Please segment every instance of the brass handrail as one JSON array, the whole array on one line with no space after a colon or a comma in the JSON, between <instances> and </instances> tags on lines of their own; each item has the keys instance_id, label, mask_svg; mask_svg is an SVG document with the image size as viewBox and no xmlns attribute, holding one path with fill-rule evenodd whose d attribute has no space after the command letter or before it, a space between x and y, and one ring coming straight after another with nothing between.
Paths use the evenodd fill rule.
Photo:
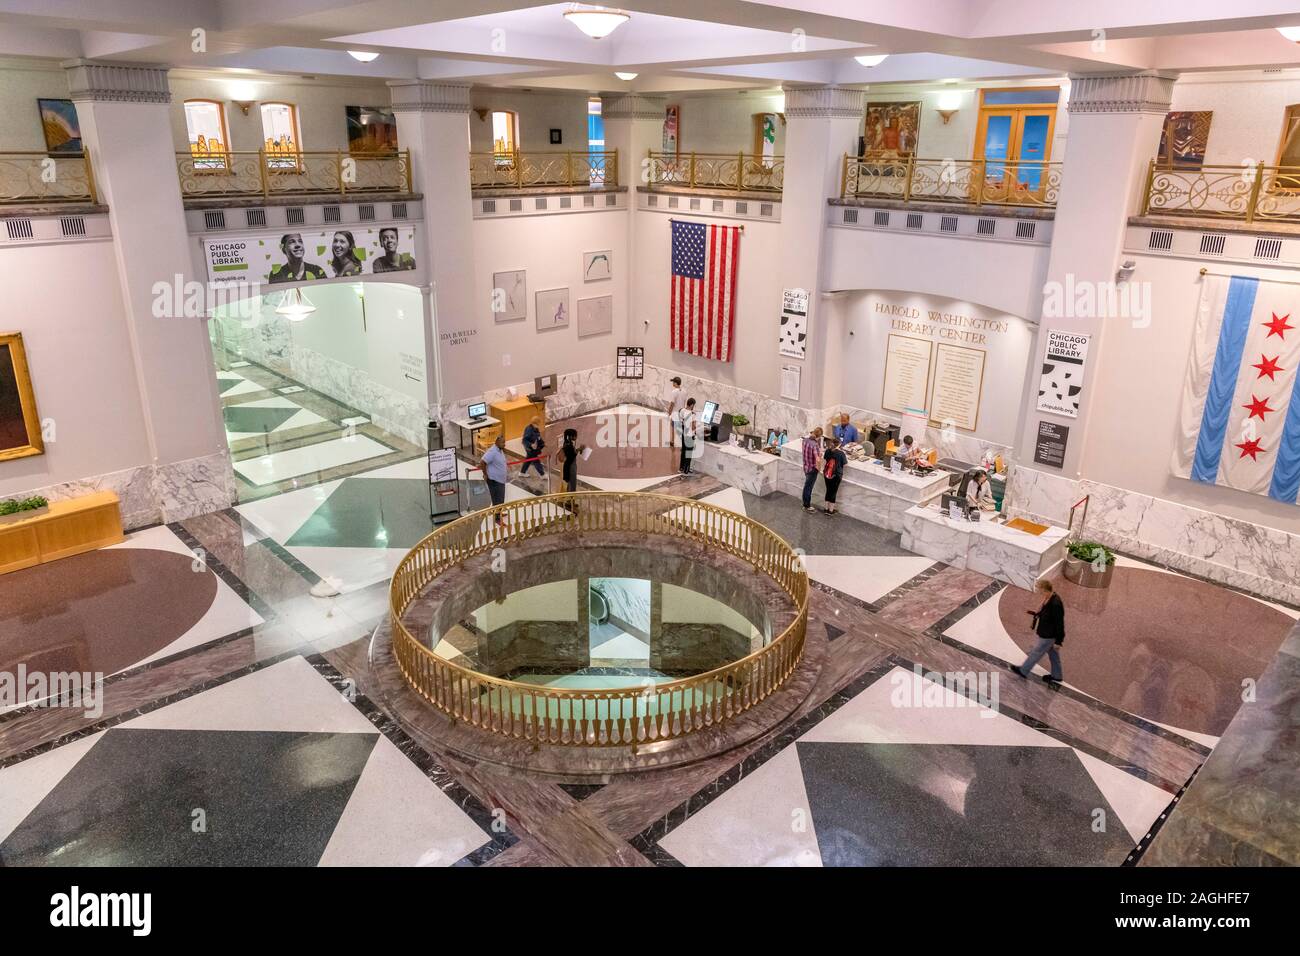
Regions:
<instances>
[{"instance_id":1,"label":"brass handrail","mask_svg":"<svg viewBox=\"0 0 1300 956\"><path fill-rule=\"evenodd\" d=\"M401 672L413 690L450 718L511 739L562 746L636 746L678 738L728 722L776 692L794 671L802 656L807 622L808 578L801 556L779 536L758 522L723 508L690 499L643 493L583 492L522 499L469 514L427 535L400 562L389 585L393 652ZM739 557L767 575L793 600L796 618L771 642L744 658L702 674L647 687L575 690L527 684L488 676L446 660L409 632L402 618L412 603L434 579L470 558L521 540L586 531L621 531L691 540ZM499 515L505 519L502 525L490 520Z\"/></svg>"},{"instance_id":2,"label":"brass handrail","mask_svg":"<svg viewBox=\"0 0 1300 956\"><path fill-rule=\"evenodd\" d=\"M573 150L563 151L536 151L470 152L469 157L470 184L472 189L510 188L517 189L552 187L598 188L613 189L619 182L618 149L603 151Z\"/></svg>"},{"instance_id":3,"label":"brass handrail","mask_svg":"<svg viewBox=\"0 0 1300 956\"><path fill-rule=\"evenodd\" d=\"M912 156L893 158L864 158L845 154L841 174L841 198L885 198L906 202L946 202L980 206L985 205L1054 208L1059 196L1062 168L1059 162L981 159L975 160L929 159Z\"/></svg>"},{"instance_id":4,"label":"brass handrail","mask_svg":"<svg viewBox=\"0 0 1300 956\"><path fill-rule=\"evenodd\" d=\"M98 199L89 148L78 154L51 154L46 151L24 151L0 150L0 206L36 203L97 203Z\"/></svg>"},{"instance_id":5,"label":"brass handrail","mask_svg":"<svg viewBox=\"0 0 1300 956\"><path fill-rule=\"evenodd\" d=\"M783 189L784 169L784 155L767 157L742 151L735 153L686 152L676 154L649 150L647 154L645 179L649 188L721 189L736 191L781 193Z\"/></svg>"},{"instance_id":6,"label":"brass handrail","mask_svg":"<svg viewBox=\"0 0 1300 956\"><path fill-rule=\"evenodd\" d=\"M1149 163L1140 214L1149 214L1227 219L1249 223L1257 221L1300 221L1300 166L1270 166L1265 164L1178 166L1157 163L1154 159Z\"/></svg>"},{"instance_id":7,"label":"brass handrail","mask_svg":"<svg viewBox=\"0 0 1300 956\"><path fill-rule=\"evenodd\" d=\"M182 195L186 199L231 197L242 198L320 194L374 193L411 193L410 151L369 152L323 151L262 151L221 150L176 152L176 160Z\"/></svg>"}]
</instances>

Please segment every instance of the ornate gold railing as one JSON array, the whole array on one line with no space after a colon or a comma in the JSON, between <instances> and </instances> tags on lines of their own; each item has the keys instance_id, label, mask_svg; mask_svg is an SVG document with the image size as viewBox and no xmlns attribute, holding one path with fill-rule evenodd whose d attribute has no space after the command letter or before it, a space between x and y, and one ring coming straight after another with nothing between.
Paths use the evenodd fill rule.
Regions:
<instances>
[{"instance_id":1,"label":"ornate gold railing","mask_svg":"<svg viewBox=\"0 0 1300 956\"><path fill-rule=\"evenodd\" d=\"M723 189L729 190L779 193L783 191L784 156L775 156L766 159L752 153L691 153L672 154L650 150L647 161L647 184L650 188Z\"/></svg>"},{"instance_id":2,"label":"ornate gold railing","mask_svg":"<svg viewBox=\"0 0 1300 956\"><path fill-rule=\"evenodd\" d=\"M564 186L610 188L618 187L618 155L616 150L599 152L577 151L470 153L470 180L472 189L501 188L560 187Z\"/></svg>"},{"instance_id":3,"label":"ornate gold railing","mask_svg":"<svg viewBox=\"0 0 1300 956\"><path fill-rule=\"evenodd\" d=\"M654 494L596 492L552 495L515 501L467 515L425 537L398 565L389 587L394 656L412 689L452 719L513 739L561 746L636 746L683 737L728 722L770 696L791 675L802 657L807 616L808 580L800 555L775 533L745 516L694 500ZM696 676L646 687L577 690L525 684L487 676L444 659L410 633L402 619L409 606L436 577L472 557L512 543L549 535L568 535L585 531L625 531L640 535L659 535L703 544L741 558L779 584L797 608L794 621L766 646L738 661ZM497 526L490 518L500 514L506 522Z\"/></svg>"},{"instance_id":4,"label":"ornate gold railing","mask_svg":"<svg viewBox=\"0 0 1300 956\"><path fill-rule=\"evenodd\" d=\"M177 167L183 198L190 199L233 197L256 197L387 192L412 193L410 155L408 149L392 153L350 153L342 151L296 152L259 151L177 152Z\"/></svg>"},{"instance_id":5,"label":"ornate gold railing","mask_svg":"<svg viewBox=\"0 0 1300 956\"><path fill-rule=\"evenodd\" d=\"M81 155L53 156L46 152L30 151L0 151L0 205L38 203L96 203L98 199L89 151L85 150Z\"/></svg>"},{"instance_id":6,"label":"ornate gold railing","mask_svg":"<svg viewBox=\"0 0 1300 956\"><path fill-rule=\"evenodd\" d=\"M1149 166L1141 214L1174 215L1231 219L1245 222L1264 221L1300 221L1300 167L1267 166L1262 163L1242 166L1202 166L1195 168L1173 168L1161 166L1153 159Z\"/></svg>"},{"instance_id":7,"label":"ornate gold railing","mask_svg":"<svg viewBox=\"0 0 1300 956\"><path fill-rule=\"evenodd\" d=\"M885 198L908 202L948 202L975 205L997 205L1054 208L1058 200L1061 178L1061 164L1021 161L929 159L912 157L901 159L868 159L844 155L840 198Z\"/></svg>"}]
</instances>

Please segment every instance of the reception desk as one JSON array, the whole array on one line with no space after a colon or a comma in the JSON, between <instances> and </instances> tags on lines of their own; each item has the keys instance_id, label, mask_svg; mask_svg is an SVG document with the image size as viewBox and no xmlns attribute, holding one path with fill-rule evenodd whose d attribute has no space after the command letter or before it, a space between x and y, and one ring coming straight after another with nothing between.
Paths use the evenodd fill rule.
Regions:
<instances>
[{"instance_id":1,"label":"reception desk","mask_svg":"<svg viewBox=\"0 0 1300 956\"><path fill-rule=\"evenodd\" d=\"M846 515L899 533L904 530L904 515L910 508L936 501L949 487L950 475L941 471L922 477L906 472L892 472L875 461L848 461L837 497L837 509ZM778 476L779 490L797 497L801 495L804 481L801 441L792 441L783 447ZM815 495L821 495L825 484L819 479Z\"/></svg>"},{"instance_id":2,"label":"reception desk","mask_svg":"<svg viewBox=\"0 0 1300 956\"><path fill-rule=\"evenodd\" d=\"M780 460L777 456L763 452L748 451L739 447L724 443L702 442L699 456L693 461L692 466L695 471L716 477L744 491L761 496L771 493L777 489Z\"/></svg>"},{"instance_id":3,"label":"reception desk","mask_svg":"<svg viewBox=\"0 0 1300 956\"><path fill-rule=\"evenodd\" d=\"M936 506L910 508L905 513L901 545L906 549L956 567L976 571L1017 587L1031 589L1039 578L1052 571L1064 557L1068 531L1062 528L1050 527L1038 535L1009 527L991 514L977 522L953 519Z\"/></svg>"}]
</instances>

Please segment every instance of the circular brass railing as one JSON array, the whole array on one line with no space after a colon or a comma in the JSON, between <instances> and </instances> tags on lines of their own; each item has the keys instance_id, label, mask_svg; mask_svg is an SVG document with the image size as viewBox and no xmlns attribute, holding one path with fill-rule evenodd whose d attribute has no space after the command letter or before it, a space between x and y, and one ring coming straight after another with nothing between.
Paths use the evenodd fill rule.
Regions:
<instances>
[{"instance_id":1,"label":"circular brass railing","mask_svg":"<svg viewBox=\"0 0 1300 956\"><path fill-rule=\"evenodd\" d=\"M682 737L728 722L773 694L795 670L804 649L809 583L801 556L772 530L740 514L698 501L657 494L586 492L543 496L511 502L467 515L425 537L400 562L390 584L390 614L394 655L405 680L420 695L450 718L505 737L539 744L596 747L643 745ZM446 660L410 633L402 616L424 589L442 574L473 557L526 539L583 532L621 531L689 540L736 556L771 578L791 599L797 612L791 624L767 645L737 661L698 675L644 687L578 690L526 684L488 676ZM499 525L490 520L497 514L505 520Z\"/></svg>"}]
</instances>

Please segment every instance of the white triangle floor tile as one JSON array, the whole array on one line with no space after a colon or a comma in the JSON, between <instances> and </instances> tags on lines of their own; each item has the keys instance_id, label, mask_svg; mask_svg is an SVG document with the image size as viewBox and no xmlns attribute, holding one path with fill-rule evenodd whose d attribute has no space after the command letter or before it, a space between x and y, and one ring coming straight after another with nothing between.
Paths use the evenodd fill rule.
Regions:
<instances>
[{"instance_id":1,"label":"white triangle floor tile","mask_svg":"<svg viewBox=\"0 0 1300 956\"><path fill-rule=\"evenodd\" d=\"M806 555L804 559L809 576L815 580L864 601L874 602L934 564L932 559L919 557Z\"/></svg>"},{"instance_id":2,"label":"white triangle floor tile","mask_svg":"<svg viewBox=\"0 0 1300 956\"><path fill-rule=\"evenodd\" d=\"M4 841L23 820L28 816L102 736L101 732L74 741L0 770L0 842Z\"/></svg>"},{"instance_id":3,"label":"white triangle floor tile","mask_svg":"<svg viewBox=\"0 0 1300 956\"><path fill-rule=\"evenodd\" d=\"M1076 749L1075 753L1108 802L1118 815L1135 843L1145 835L1158 817L1173 799L1173 795L1108 763Z\"/></svg>"}]
</instances>

